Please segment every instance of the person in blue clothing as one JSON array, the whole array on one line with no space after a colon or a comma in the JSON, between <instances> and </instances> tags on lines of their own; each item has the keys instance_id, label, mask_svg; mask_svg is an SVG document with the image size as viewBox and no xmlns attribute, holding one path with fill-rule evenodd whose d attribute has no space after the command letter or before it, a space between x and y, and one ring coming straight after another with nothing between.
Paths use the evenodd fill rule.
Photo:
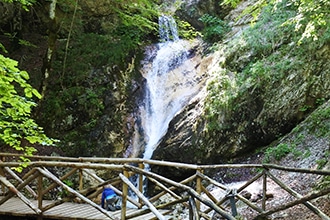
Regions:
<instances>
[{"instance_id":1,"label":"person in blue clothing","mask_svg":"<svg viewBox=\"0 0 330 220\"><path fill-rule=\"evenodd\" d=\"M108 185L104 187L104 189L102 193L101 203L101 207L109 211L113 211L121 209L119 208L121 207L117 205L119 198L114 191L110 186L111 185Z\"/></svg>"}]
</instances>

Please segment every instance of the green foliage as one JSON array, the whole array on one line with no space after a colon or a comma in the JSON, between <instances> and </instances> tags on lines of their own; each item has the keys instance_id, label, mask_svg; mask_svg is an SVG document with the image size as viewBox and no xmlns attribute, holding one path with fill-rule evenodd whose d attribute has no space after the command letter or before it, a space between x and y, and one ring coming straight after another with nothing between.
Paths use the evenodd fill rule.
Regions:
<instances>
[{"instance_id":1,"label":"green foliage","mask_svg":"<svg viewBox=\"0 0 330 220\"><path fill-rule=\"evenodd\" d=\"M292 37L294 37L294 29L293 25L283 26L282 25L285 21L293 16L295 12L290 8L284 8L280 11L273 11L272 6L268 6L263 8L263 12L259 15L258 22L253 25L244 35L248 45L253 49L255 54L259 57L266 56L278 49L282 44L288 41Z\"/></svg>"},{"instance_id":2,"label":"green foliage","mask_svg":"<svg viewBox=\"0 0 330 220\"><path fill-rule=\"evenodd\" d=\"M328 163L328 157L327 159L325 158L321 158L323 159L318 159L316 162L318 166L317 165L317 169L321 169L325 167L324 166Z\"/></svg>"},{"instance_id":3,"label":"green foliage","mask_svg":"<svg viewBox=\"0 0 330 220\"><path fill-rule=\"evenodd\" d=\"M266 149L265 154L264 163L268 163L272 161L274 159L278 161L280 160L290 153L292 153L297 156L302 154L297 150L296 149L294 145L291 145L282 143L274 147L270 147Z\"/></svg>"},{"instance_id":4,"label":"green foliage","mask_svg":"<svg viewBox=\"0 0 330 220\"><path fill-rule=\"evenodd\" d=\"M236 8L241 1L242 0L223 0L222 5L229 5L234 8Z\"/></svg>"},{"instance_id":5,"label":"green foliage","mask_svg":"<svg viewBox=\"0 0 330 220\"><path fill-rule=\"evenodd\" d=\"M3 53L8 53L8 52L3 45L3 44L0 43L0 51L5 52Z\"/></svg>"},{"instance_id":6,"label":"green foliage","mask_svg":"<svg viewBox=\"0 0 330 220\"><path fill-rule=\"evenodd\" d=\"M37 143L47 145L53 144L54 140L50 139L43 133L43 129L37 125L35 121L31 117L31 109L37 105L32 98L42 98L38 91L31 86L27 81L30 77L26 71L20 71L17 67L18 62L0 55L0 129L0 139L5 143L17 150L22 152L27 155L31 155L35 150L32 146L26 146L22 144L23 139L33 145Z\"/></svg>"},{"instance_id":7,"label":"green foliage","mask_svg":"<svg viewBox=\"0 0 330 220\"><path fill-rule=\"evenodd\" d=\"M330 108L324 108L322 109L321 109L311 115L311 122L309 125L309 129L315 133L318 137L329 137L330 133Z\"/></svg>"},{"instance_id":8,"label":"green foliage","mask_svg":"<svg viewBox=\"0 0 330 220\"><path fill-rule=\"evenodd\" d=\"M321 190L325 189L330 187L330 176L324 176L321 181L317 186L316 189Z\"/></svg>"},{"instance_id":9,"label":"green foliage","mask_svg":"<svg viewBox=\"0 0 330 220\"><path fill-rule=\"evenodd\" d=\"M61 188L62 190L58 193L58 197L59 196L63 198L67 197L70 193L65 189ZM65 179L64 181L63 179L63 183L69 187L71 188L74 187L74 183L73 181L69 179Z\"/></svg>"},{"instance_id":10,"label":"green foliage","mask_svg":"<svg viewBox=\"0 0 330 220\"><path fill-rule=\"evenodd\" d=\"M21 4L23 9L28 10L28 7L34 4L35 2L36 4L36 0L2 0L5 2L10 3L14 3L16 2Z\"/></svg>"},{"instance_id":11,"label":"green foliage","mask_svg":"<svg viewBox=\"0 0 330 220\"><path fill-rule=\"evenodd\" d=\"M305 112L312 108L313 107L309 105L305 105L301 107L300 106L299 111L304 112Z\"/></svg>"},{"instance_id":12,"label":"green foliage","mask_svg":"<svg viewBox=\"0 0 330 220\"><path fill-rule=\"evenodd\" d=\"M286 21L283 25L290 24L295 24L295 29L298 31L303 31L301 36L297 44L301 44L305 39L312 38L314 41L320 39L318 38L324 34L324 28L329 30L330 0L312 0L314 1L306 0L291 0L289 2L297 7L297 12L296 16Z\"/></svg>"},{"instance_id":13,"label":"green foliage","mask_svg":"<svg viewBox=\"0 0 330 220\"><path fill-rule=\"evenodd\" d=\"M179 32L179 36L183 38L184 39L193 39L199 36L201 36L201 33L194 29L188 22L177 19L177 23Z\"/></svg>"},{"instance_id":14,"label":"green foliage","mask_svg":"<svg viewBox=\"0 0 330 220\"><path fill-rule=\"evenodd\" d=\"M301 67L301 60L291 59L288 57L285 59L283 59L283 54L279 51L278 53L274 53L269 56L254 62L252 62L245 67L242 72L237 73L237 83L240 87L241 92L245 92L247 90L253 91L258 88L264 89L267 85L272 85L280 81L285 77L286 77L289 71L295 71L295 69Z\"/></svg>"},{"instance_id":15,"label":"green foliage","mask_svg":"<svg viewBox=\"0 0 330 220\"><path fill-rule=\"evenodd\" d=\"M12 59L6 57L0 54L0 141L1 145L7 145L20 152L26 155L31 155L37 150L32 146L36 144L47 145L52 145L58 140L50 139L44 134L43 130L31 117L32 108L36 106L35 98L39 99L42 97L36 89L35 89L28 83L29 75L26 71L22 71L17 68L18 62ZM31 0L4 0L4 2L13 3L17 2L21 5L23 9L28 10L28 7L37 1ZM23 170L28 164L30 160L22 156L20 156L21 166L14 168L19 172ZM27 46L34 46L30 42L23 40L19 40L19 44ZM0 48L4 53L8 53L4 46L0 43Z\"/></svg>"},{"instance_id":16,"label":"green foliage","mask_svg":"<svg viewBox=\"0 0 330 220\"><path fill-rule=\"evenodd\" d=\"M211 43L220 41L223 37L229 30L229 27L226 22L225 22L219 18L218 17L207 14L205 14L199 19L204 25L204 29L202 30L202 34L205 41L211 42Z\"/></svg>"},{"instance_id":17,"label":"green foliage","mask_svg":"<svg viewBox=\"0 0 330 220\"><path fill-rule=\"evenodd\" d=\"M233 99L236 95L236 88L235 81L232 81L228 76L224 75L218 75L214 80L210 81L207 87L208 91L207 101L205 108L205 115L208 122L207 126L209 130L221 130L226 128L229 126L222 119L224 118L224 114L228 114L231 107L231 103Z\"/></svg>"},{"instance_id":18,"label":"green foliage","mask_svg":"<svg viewBox=\"0 0 330 220\"><path fill-rule=\"evenodd\" d=\"M81 27L84 22L80 19L76 19L74 30L72 31L74 35L70 42L70 49L67 55L68 60L66 63L66 67L64 72L73 73L73 77L75 77L75 73L82 71L88 71L92 67L98 68L108 64L121 66L131 54L148 40L148 36L157 31L157 23L155 21L158 16L154 1L148 0L137 0L129 2L123 1L112 1L109 3L113 12L110 18L109 23L106 27L102 26L98 33L84 33ZM64 59L65 55L64 53L65 49L60 48L58 60ZM65 0L61 4L61 8L65 7L65 5L74 5L71 0ZM75 62L78 56L80 62ZM83 16L83 12L79 12L80 16ZM72 12L68 9L67 9L68 13Z\"/></svg>"},{"instance_id":19,"label":"green foliage","mask_svg":"<svg viewBox=\"0 0 330 220\"><path fill-rule=\"evenodd\" d=\"M322 158L316 161L317 165L318 165L317 169L322 169L326 167L326 165L328 165L330 157L330 150L327 150L325 153L324 158ZM330 187L330 176L328 175L329 176L324 176L320 182L319 184L318 182L316 189L321 190L325 189Z\"/></svg>"},{"instance_id":20,"label":"green foliage","mask_svg":"<svg viewBox=\"0 0 330 220\"><path fill-rule=\"evenodd\" d=\"M264 8L265 7L267 6L267 1L265 0L259 0L250 6L246 7L242 13L239 18L240 18L246 15L251 15L253 18L251 22L251 24L255 24L253 23L258 20L259 16Z\"/></svg>"},{"instance_id":21,"label":"green foliage","mask_svg":"<svg viewBox=\"0 0 330 220\"><path fill-rule=\"evenodd\" d=\"M300 44L306 39L312 38L314 41L324 37L324 36L329 34L329 16L330 0L289 0L285 1L275 0L268 1L260 0L246 9L245 9L241 16L248 14L252 15L254 17L254 21L258 18L264 8L271 6L273 7L273 12L276 13L281 12L285 8L289 7L294 6L296 12L295 16L289 18L282 22L282 26L291 25L295 25L295 31L301 32L299 40L297 40L297 43ZM230 5L236 7L238 2L237 0L225 0L222 4Z\"/></svg>"},{"instance_id":22,"label":"green foliage","mask_svg":"<svg viewBox=\"0 0 330 220\"><path fill-rule=\"evenodd\" d=\"M123 62L133 43L129 42L124 43L122 39L115 39L111 36L107 35L103 35L91 33L81 33L80 35L75 37L75 39L71 41L71 48L68 52L67 61L66 75L68 82L74 84L77 80L80 81L80 74L86 74L90 68L95 67L97 68L110 63L114 65ZM64 49L58 51L58 60L60 61L64 55ZM59 66L59 70L62 68Z\"/></svg>"}]
</instances>

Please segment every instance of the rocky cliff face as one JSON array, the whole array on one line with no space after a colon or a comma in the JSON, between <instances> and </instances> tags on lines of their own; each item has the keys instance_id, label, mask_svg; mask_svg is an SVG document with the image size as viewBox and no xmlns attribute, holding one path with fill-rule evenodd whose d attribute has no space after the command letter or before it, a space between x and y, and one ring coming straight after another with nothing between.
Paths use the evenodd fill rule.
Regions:
<instances>
[{"instance_id":1,"label":"rocky cliff face","mask_svg":"<svg viewBox=\"0 0 330 220\"><path fill-rule=\"evenodd\" d=\"M232 30L218 47L217 51L208 55L206 59L200 62L202 66L207 60L213 60L211 71L207 71L208 78L208 85L193 102L172 120L168 131L155 151L153 158L158 159L191 163L220 163L270 144L289 132L330 97L330 65L329 61L330 50L329 41L311 42L307 44L298 46L295 42L295 34L286 30L280 30L275 18L260 16L258 23L254 27L247 25L251 21L251 17L246 16L231 23ZM246 2L230 13L226 18L234 21L241 9L245 9ZM289 11L282 11L283 14L289 14ZM263 33L259 35L253 34L256 32Z\"/></svg>"},{"instance_id":2,"label":"rocky cliff face","mask_svg":"<svg viewBox=\"0 0 330 220\"><path fill-rule=\"evenodd\" d=\"M182 19L190 23L192 26L198 30L201 30L204 26L204 25L199 19L205 14L216 15L220 17L220 18L224 18L229 12L231 8L228 6L222 5L219 1L213 0L207 0L203 1L197 0L190 0L186 1L182 1L180 6L174 13Z\"/></svg>"}]
</instances>

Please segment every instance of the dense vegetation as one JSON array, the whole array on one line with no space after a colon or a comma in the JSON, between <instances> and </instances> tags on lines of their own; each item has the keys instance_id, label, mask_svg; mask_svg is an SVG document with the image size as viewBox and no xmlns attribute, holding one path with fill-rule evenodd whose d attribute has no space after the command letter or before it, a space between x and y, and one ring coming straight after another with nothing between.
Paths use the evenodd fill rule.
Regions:
<instances>
[{"instance_id":1,"label":"dense vegetation","mask_svg":"<svg viewBox=\"0 0 330 220\"><path fill-rule=\"evenodd\" d=\"M5 95L1 100L2 109L1 140L18 150L25 149L26 154L34 152L33 144L38 143L49 144L50 140L43 134L43 130L31 118L32 107L36 108L36 101L32 100L32 95L41 100L37 109L37 120L48 132L50 136L61 139L62 145L75 139L80 147L71 149L64 146L63 150L68 150L68 154L75 154L85 147L87 155L89 151L84 139L78 139L81 132L92 129L105 107L103 98L106 87L101 85L117 80L122 81L124 89L128 87L121 71L127 69L132 57L140 47L153 40L157 34L157 22L158 12L154 2L149 0L139 0L127 2L123 1L113 1L103 7L108 8L106 12L108 21L107 25L101 26L101 22L90 11L86 12L88 5L82 5L78 7L78 1L69 0L44 2L30 1L6 1L10 3L26 17L28 25L33 25L36 16L40 22L32 29L39 34L44 35L47 28L49 57L44 57L43 67L35 72L30 73L35 77L29 81L40 91L35 90L27 81L30 75L25 71L19 71L17 61L1 56L1 94ZM23 39L14 37L16 34L22 37L23 30L3 29L3 39L10 41L11 45L18 44L14 47L0 44L3 54L7 56L16 52L14 48L27 48L38 53L43 49ZM29 147L20 146L23 139L30 142ZM70 120L70 114L76 116L80 121ZM94 72L103 68L101 76ZM66 130L66 136L61 136L62 130ZM50 17L48 13L55 15L55 20ZM72 130L72 126L78 127L79 133L76 129ZM49 12L44 10L50 5ZM41 77L38 71L42 71L43 75ZM23 56L30 57L31 53ZM108 74L103 75L103 70ZM14 83L23 88L18 88ZM108 79L101 79L108 76ZM91 13L89 17L86 13Z\"/></svg>"},{"instance_id":2,"label":"dense vegetation","mask_svg":"<svg viewBox=\"0 0 330 220\"><path fill-rule=\"evenodd\" d=\"M222 65L224 69L208 86L209 94L206 110L206 116L208 120L208 132L216 134L236 125L244 118L254 117L254 109L250 106L242 104L250 101L241 101L247 98L247 94L255 93L260 94L259 98L259 104L262 104L261 100L270 95L269 92L274 85L282 85L290 74L297 74L304 78L301 69L315 69L310 77L317 77L321 70L322 63L327 61L315 57L305 56L308 54L318 54L319 48L329 43L330 39L330 28L325 24L329 24L329 12L323 9L329 8L329 1L313 1L313 5L308 1L289 1L273 1L267 4L258 5L254 5L246 9L242 15L250 14L254 15L257 19L250 28L244 31L242 35L226 45L223 50L225 54L226 60ZM314 109L321 105L328 97L324 97L321 93L311 100L306 100L306 104L300 106L300 111L306 115ZM232 114L231 121L223 121L223 114ZM254 108L259 108L257 99L255 101ZM230 73L235 73L234 77L229 77ZM282 134L279 130L277 137ZM236 5L233 1L227 2ZM299 87L299 83L297 82L297 91ZM296 119L299 121L303 117ZM238 58L239 53L242 57Z\"/></svg>"},{"instance_id":3,"label":"dense vegetation","mask_svg":"<svg viewBox=\"0 0 330 220\"><path fill-rule=\"evenodd\" d=\"M36 106L36 100L41 98L41 94L28 83L29 75L26 71L22 71L17 68L18 62L12 59L6 57L0 54L0 113L0 140L2 145L8 145L20 152L26 155L32 155L35 151L34 144L50 145L54 143L55 140L49 138L45 135L43 130L35 121L31 116L32 109ZM31 5L31 1L17 1L21 3L23 8L27 11L27 7ZM5 55L8 52L0 41L0 48ZM21 160L26 163L28 160L22 157ZM23 167L26 165L24 162Z\"/></svg>"}]
</instances>

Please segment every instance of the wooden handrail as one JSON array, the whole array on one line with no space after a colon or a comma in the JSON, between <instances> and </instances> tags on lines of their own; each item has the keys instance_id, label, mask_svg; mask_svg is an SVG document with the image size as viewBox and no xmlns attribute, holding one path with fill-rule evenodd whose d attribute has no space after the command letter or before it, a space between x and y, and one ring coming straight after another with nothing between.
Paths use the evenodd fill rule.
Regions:
<instances>
[{"instance_id":1,"label":"wooden handrail","mask_svg":"<svg viewBox=\"0 0 330 220\"><path fill-rule=\"evenodd\" d=\"M290 202L286 204L283 204L277 207L271 209L267 211L265 211L258 215L261 217L264 217L272 214L276 212L281 211L294 206L319 197L330 193L330 188L328 188L315 192L313 192L307 195L296 200ZM326 220L330 219L327 215L326 217Z\"/></svg>"},{"instance_id":2,"label":"wooden handrail","mask_svg":"<svg viewBox=\"0 0 330 220\"><path fill-rule=\"evenodd\" d=\"M202 197L194 190L188 186L178 183L172 180L166 178L154 173L148 171L142 170L138 168L128 165L124 165L125 168L129 170L131 170L137 173L141 173L147 176L160 180L169 184L185 190L191 195L193 196L206 205L210 207L211 207L222 216L228 219L229 220L235 220L235 217L234 217L230 214L220 208L214 203L210 200L207 200Z\"/></svg>"},{"instance_id":3,"label":"wooden handrail","mask_svg":"<svg viewBox=\"0 0 330 220\"><path fill-rule=\"evenodd\" d=\"M4 184L10 191L12 194L17 196L27 205L38 214L41 214L42 212L41 210L32 203L20 192L15 187L15 186L10 183L5 177L1 176L0 177L0 182Z\"/></svg>"},{"instance_id":4,"label":"wooden handrail","mask_svg":"<svg viewBox=\"0 0 330 220\"><path fill-rule=\"evenodd\" d=\"M72 194L76 196L80 199L98 210L105 215L111 219L113 219L113 217L105 210L101 207L85 197L70 187L61 182L61 180L59 179L46 169L36 168L41 174L50 179L66 190Z\"/></svg>"},{"instance_id":5,"label":"wooden handrail","mask_svg":"<svg viewBox=\"0 0 330 220\"><path fill-rule=\"evenodd\" d=\"M289 187L277 178L272 174L269 172L267 172L267 175L283 189L287 191L288 193L292 195L298 199L300 199L304 197ZM325 215L327 214L324 213L311 203L308 201L303 202L303 204L317 215L323 220L329 220L330 218Z\"/></svg>"},{"instance_id":6,"label":"wooden handrail","mask_svg":"<svg viewBox=\"0 0 330 220\"><path fill-rule=\"evenodd\" d=\"M131 183L129 179L122 174L119 174L120 177L123 181L126 184L133 190L138 197L139 198L144 202L157 217L157 218L161 220L165 220L165 218L149 201L135 186Z\"/></svg>"},{"instance_id":7,"label":"wooden handrail","mask_svg":"<svg viewBox=\"0 0 330 220\"><path fill-rule=\"evenodd\" d=\"M196 218L203 217L198 204L201 202L208 206L204 213L214 210L227 219L235 219L220 205L227 201L226 195L218 200L210 194L203 185L206 181L220 188L226 192L230 190L227 186L216 181L204 174L207 169L258 169L262 170L235 191L235 198L241 200L253 209L260 213L260 216L266 216L278 211L301 203L305 205L324 220L330 220L328 216L311 203L308 200L330 193L329 188L304 196L296 192L273 175L270 170L279 170L289 172L306 173L314 175L330 175L330 170L324 170L288 167L272 164L227 164L205 165L186 164L182 163L166 161L146 160L139 158L102 158L82 157L78 158L64 157L40 156L27 156L31 161L28 167L31 170L22 178L12 172L11 167L18 167L21 163L18 161L10 160L10 162L0 161L0 184L13 188L5 177L11 176L16 180L15 189L19 194L23 202L28 203L28 199L25 198L20 191L25 187L36 198L35 193L29 185L35 179L39 179L39 185L42 185L42 178L45 177L53 182L43 188L37 186L37 198L39 202L38 207L30 207L38 214L39 214L66 201L79 198L79 200L89 204L103 213L107 212L91 200L100 194L104 185L116 183L113 188L117 194L123 198L123 203L121 219L127 219L126 212L126 202L129 201L141 209L142 203L139 203L128 196L127 181L128 177L137 173L140 187L142 180L146 177L162 189L160 193L149 199L151 209L157 217L162 218L157 208L189 200L174 192L174 189L179 189L188 193L195 201L190 200L190 204L197 208L193 211ZM266 210L266 203L267 179L271 179L290 194L298 199L270 210ZM197 171L194 175L179 183L149 171L144 170L143 164L173 167L183 169L189 169ZM251 184L262 178L263 198L261 202L261 208L251 202L238 193L242 191ZM68 188L62 181L66 179L70 176L77 173L80 169L81 174L86 174L99 182L84 189L86 182L82 182L86 175L80 175L79 183L80 189ZM60 186L71 193L67 198L57 200L46 206L42 207L42 196L48 193L57 186ZM116 180L104 180L87 169L113 171L114 175L120 173ZM69 168L74 168L69 171L65 169L66 173L61 177L57 177L40 167L50 168L54 167ZM171 195L174 200L167 203L162 206L153 206L153 203L165 194ZM18 160L23 155L18 154L0 153L0 157L13 157ZM14 194L9 192L0 200L0 205L9 199ZM146 204L145 198L140 195L139 198ZM194 189L186 184L191 182L194 187ZM202 191L206 194L206 198L201 196ZM141 192L143 188L139 187L136 191ZM187 201L182 204L188 206ZM146 211L141 210L140 214ZM108 213L109 218L113 218Z\"/></svg>"},{"instance_id":8,"label":"wooden handrail","mask_svg":"<svg viewBox=\"0 0 330 220\"><path fill-rule=\"evenodd\" d=\"M165 161L153 160L149 160L138 158L107 158L85 157L80 157L76 158L70 157L48 156L41 156L35 155L31 156L27 156L20 154L8 153L4 153L0 152L0 157L16 157L18 158L22 156L28 158L32 160L44 160L42 161L31 161L29 166L59 166L83 168L100 169L106 169L110 168L115 169L122 169L121 165L111 165L114 164L127 164L131 163L142 164L144 163L152 165L174 167L185 169L202 170L211 169L234 168L250 168L273 169L282 170L286 171L295 172L308 173L322 175L330 175L330 170L310 169L302 168L288 167L272 164L226 164L204 165L189 164L185 163ZM16 167L20 165L20 162L0 162L0 167Z\"/></svg>"}]
</instances>

